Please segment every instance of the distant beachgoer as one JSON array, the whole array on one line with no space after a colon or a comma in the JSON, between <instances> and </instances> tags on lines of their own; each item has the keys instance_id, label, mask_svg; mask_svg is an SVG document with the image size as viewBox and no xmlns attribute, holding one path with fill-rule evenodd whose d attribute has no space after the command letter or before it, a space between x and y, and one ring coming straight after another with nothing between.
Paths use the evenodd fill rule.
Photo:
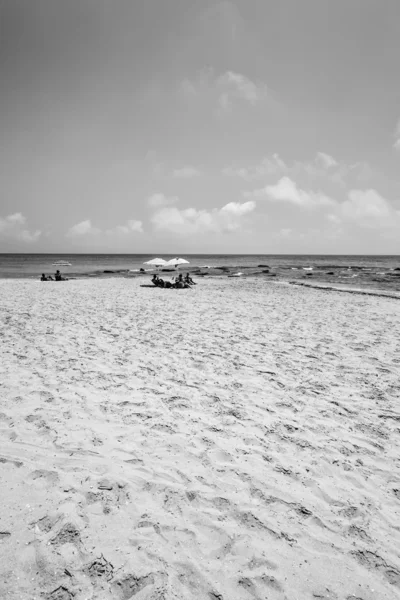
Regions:
<instances>
[{"instance_id":1,"label":"distant beachgoer","mask_svg":"<svg viewBox=\"0 0 400 600\"><path fill-rule=\"evenodd\" d=\"M63 277L62 276L59 270L57 270L55 274L55 281L66 281L67 279Z\"/></svg>"},{"instance_id":2,"label":"distant beachgoer","mask_svg":"<svg viewBox=\"0 0 400 600\"><path fill-rule=\"evenodd\" d=\"M42 274L40 281L46 281L48 280L46 276L44 275L46 274Z\"/></svg>"},{"instance_id":3,"label":"distant beachgoer","mask_svg":"<svg viewBox=\"0 0 400 600\"><path fill-rule=\"evenodd\" d=\"M159 279L157 275L158 274L154 274L151 280L151 281L156 287L158 284L158 279Z\"/></svg>"},{"instance_id":4,"label":"distant beachgoer","mask_svg":"<svg viewBox=\"0 0 400 600\"><path fill-rule=\"evenodd\" d=\"M190 276L189 273L187 273L184 281L186 282L184 283L187 283L191 285L196 285L196 284Z\"/></svg>"}]
</instances>

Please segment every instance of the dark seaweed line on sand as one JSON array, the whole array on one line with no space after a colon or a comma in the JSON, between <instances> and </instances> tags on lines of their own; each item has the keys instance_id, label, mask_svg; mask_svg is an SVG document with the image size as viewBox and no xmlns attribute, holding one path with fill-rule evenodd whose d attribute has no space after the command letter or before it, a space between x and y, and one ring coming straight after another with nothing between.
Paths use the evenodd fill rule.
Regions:
<instances>
[{"instance_id":1,"label":"dark seaweed line on sand","mask_svg":"<svg viewBox=\"0 0 400 600\"><path fill-rule=\"evenodd\" d=\"M389 293L383 292L376 292L368 290L364 291L363 290L347 289L339 288L331 286L328 286L291 281L290 284L292 285L301 286L314 289L325 291L330 291L341 292L360 295L373 296L395 299L400 301L400 295L394 295Z\"/></svg>"}]
</instances>

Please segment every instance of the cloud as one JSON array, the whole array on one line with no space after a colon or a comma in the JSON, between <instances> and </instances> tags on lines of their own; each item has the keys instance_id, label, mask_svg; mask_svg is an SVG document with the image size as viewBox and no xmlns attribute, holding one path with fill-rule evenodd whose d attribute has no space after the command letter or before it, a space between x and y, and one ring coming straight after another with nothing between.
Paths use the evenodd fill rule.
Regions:
<instances>
[{"instance_id":1,"label":"cloud","mask_svg":"<svg viewBox=\"0 0 400 600\"><path fill-rule=\"evenodd\" d=\"M194 167L190 166L186 166L181 168L173 170L173 176L177 178L192 178L200 175L201 174L199 170Z\"/></svg>"},{"instance_id":2,"label":"cloud","mask_svg":"<svg viewBox=\"0 0 400 600\"><path fill-rule=\"evenodd\" d=\"M271 158L265 158L257 165L246 167L241 167L237 168L230 166L223 169L221 174L231 177L238 177L248 181L260 178L266 176L286 171L288 168L284 161L280 158L278 154L274 154Z\"/></svg>"},{"instance_id":3,"label":"cloud","mask_svg":"<svg viewBox=\"0 0 400 600\"><path fill-rule=\"evenodd\" d=\"M118 225L113 228L108 229L103 232L100 228L93 226L90 219L81 222L75 225L68 230L65 237L76 238L84 236L89 236L98 235L104 233L108 235L112 235L121 234L126 235L134 232L143 233L143 223L139 220L129 220L123 225Z\"/></svg>"},{"instance_id":4,"label":"cloud","mask_svg":"<svg viewBox=\"0 0 400 600\"><path fill-rule=\"evenodd\" d=\"M36 242L42 234L41 230L30 231L24 227L26 220L25 216L20 213L15 213L4 217L0 217L0 238L7 238L21 241L28 244Z\"/></svg>"},{"instance_id":5,"label":"cloud","mask_svg":"<svg viewBox=\"0 0 400 600\"><path fill-rule=\"evenodd\" d=\"M180 209L173 207L163 208L152 216L152 222L155 229L186 235L209 232L218 233L237 231L242 225L242 221L243 217L253 211L256 205L255 201L249 201L244 203L232 202L227 204L220 209L204 210L198 210L194 208Z\"/></svg>"},{"instance_id":6,"label":"cloud","mask_svg":"<svg viewBox=\"0 0 400 600\"><path fill-rule=\"evenodd\" d=\"M329 169L338 166L338 162L331 156L327 154L322 152L318 152L316 156L315 161L316 163L321 165L323 169Z\"/></svg>"},{"instance_id":7,"label":"cloud","mask_svg":"<svg viewBox=\"0 0 400 600\"><path fill-rule=\"evenodd\" d=\"M257 82L253 81L244 75L233 71L227 71L217 76L212 68L201 70L194 79L185 79L180 85L180 91L189 101L199 97L202 101L207 100L215 104L222 111L226 111L232 108L236 103L243 103L254 107L264 99L270 96L268 88L264 82Z\"/></svg>"},{"instance_id":8,"label":"cloud","mask_svg":"<svg viewBox=\"0 0 400 600\"><path fill-rule=\"evenodd\" d=\"M330 198L321 192L306 191L298 187L294 181L285 175L278 181L276 185L268 185L261 189L255 190L251 192L245 192L246 197L260 198L264 197L268 200L279 202L288 202L303 208L310 209L320 206L336 205L335 201Z\"/></svg>"},{"instance_id":9,"label":"cloud","mask_svg":"<svg viewBox=\"0 0 400 600\"><path fill-rule=\"evenodd\" d=\"M395 149L400 151L400 120L399 118L395 131L395 138L394 147Z\"/></svg>"},{"instance_id":10,"label":"cloud","mask_svg":"<svg viewBox=\"0 0 400 600\"><path fill-rule=\"evenodd\" d=\"M100 233L100 230L92 225L91 220L85 220L73 226L67 231L66 236L69 237L78 237L86 235L92 235Z\"/></svg>"},{"instance_id":11,"label":"cloud","mask_svg":"<svg viewBox=\"0 0 400 600\"><path fill-rule=\"evenodd\" d=\"M113 235L118 234L127 235L134 232L139 233L143 233L143 225L142 221L138 220L128 220L125 225L118 225L112 229L106 230L106 235Z\"/></svg>"},{"instance_id":12,"label":"cloud","mask_svg":"<svg viewBox=\"0 0 400 600\"><path fill-rule=\"evenodd\" d=\"M362 190L354 189L349 192L347 200L340 205L340 216L344 219L354 221L363 226L372 227L378 227L384 225L393 225L397 217L396 211L392 208L391 204L374 189Z\"/></svg>"},{"instance_id":13,"label":"cloud","mask_svg":"<svg viewBox=\"0 0 400 600\"><path fill-rule=\"evenodd\" d=\"M292 229L290 228L282 228L279 232L282 237L289 237L292 233Z\"/></svg>"},{"instance_id":14,"label":"cloud","mask_svg":"<svg viewBox=\"0 0 400 600\"><path fill-rule=\"evenodd\" d=\"M234 100L241 100L253 106L254 106L269 93L266 85L262 83L256 83L249 79L243 75L228 70L226 73L217 78L216 83L217 87L219 87L221 91L219 98L219 103L221 108L224 109L230 108Z\"/></svg>"},{"instance_id":15,"label":"cloud","mask_svg":"<svg viewBox=\"0 0 400 600\"><path fill-rule=\"evenodd\" d=\"M180 200L176 197L168 197L161 193L156 193L154 194L148 198L148 203L150 207L156 208L164 206L169 206L174 204L178 202Z\"/></svg>"},{"instance_id":16,"label":"cloud","mask_svg":"<svg viewBox=\"0 0 400 600\"><path fill-rule=\"evenodd\" d=\"M314 158L301 161L297 160L290 163L285 161L276 153L271 156L261 159L258 164L247 166L227 166L222 170L222 174L226 176L235 177L248 181L266 178L272 175L286 175L295 180L299 178L311 182L318 180L329 181L341 187L345 186L347 182L350 178L355 186L357 180L361 184L371 179L374 173L372 169L365 163L359 162L352 164L347 164L338 161L330 155L324 152L318 152Z\"/></svg>"},{"instance_id":17,"label":"cloud","mask_svg":"<svg viewBox=\"0 0 400 600\"><path fill-rule=\"evenodd\" d=\"M16 213L10 215L5 218L5 222L11 224L17 225L21 225L25 224L26 220L26 218L20 213Z\"/></svg>"}]
</instances>

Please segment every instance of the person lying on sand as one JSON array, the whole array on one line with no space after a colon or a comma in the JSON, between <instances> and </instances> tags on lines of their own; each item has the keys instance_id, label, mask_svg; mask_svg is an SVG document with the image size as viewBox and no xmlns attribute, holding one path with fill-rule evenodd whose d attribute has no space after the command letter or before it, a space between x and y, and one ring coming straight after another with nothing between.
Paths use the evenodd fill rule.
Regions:
<instances>
[{"instance_id":1,"label":"person lying on sand","mask_svg":"<svg viewBox=\"0 0 400 600\"><path fill-rule=\"evenodd\" d=\"M166 285L163 279L159 278L157 274L154 274L152 279L151 280L153 284L157 287L170 287Z\"/></svg>"},{"instance_id":2,"label":"person lying on sand","mask_svg":"<svg viewBox=\"0 0 400 600\"><path fill-rule=\"evenodd\" d=\"M151 280L151 281L156 287L167 288L190 288L190 285L185 283L182 278L182 275L176 279L175 283L172 283L168 281L166 282L162 279L157 276L159 275L154 274Z\"/></svg>"},{"instance_id":3,"label":"person lying on sand","mask_svg":"<svg viewBox=\"0 0 400 600\"><path fill-rule=\"evenodd\" d=\"M185 277L185 283L192 285L196 285L196 284L190 276L188 272Z\"/></svg>"}]
</instances>

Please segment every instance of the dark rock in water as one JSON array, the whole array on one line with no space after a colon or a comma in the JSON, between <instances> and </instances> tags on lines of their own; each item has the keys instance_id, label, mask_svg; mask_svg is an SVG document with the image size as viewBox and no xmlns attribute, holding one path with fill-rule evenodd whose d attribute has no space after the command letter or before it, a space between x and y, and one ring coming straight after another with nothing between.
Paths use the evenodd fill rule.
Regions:
<instances>
[{"instance_id":1,"label":"dark rock in water","mask_svg":"<svg viewBox=\"0 0 400 600\"><path fill-rule=\"evenodd\" d=\"M145 269L141 268L140 267L140 272L145 272Z\"/></svg>"},{"instance_id":2,"label":"dark rock in water","mask_svg":"<svg viewBox=\"0 0 400 600\"><path fill-rule=\"evenodd\" d=\"M259 263L258 268L268 268L268 269L270 268L269 265L260 264Z\"/></svg>"},{"instance_id":3,"label":"dark rock in water","mask_svg":"<svg viewBox=\"0 0 400 600\"><path fill-rule=\"evenodd\" d=\"M325 273L328 275L334 275L334 272L332 271L328 272Z\"/></svg>"},{"instance_id":4,"label":"dark rock in water","mask_svg":"<svg viewBox=\"0 0 400 600\"><path fill-rule=\"evenodd\" d=\"M229 267L225 266L220 266L222 267L215 267L215 269L217 269L225 271L229 271Z\"/></svg>"},{"instance_id":5,"label":"dark rock in water","mask_svg":"<svg viewBox=\"0 0 400 600\"><path fill-rule=\"evenodd\" d=\"M269 269L266 269L261 272L263 273L269 273L270 272Z\"/></svg>"},{"instance_id":6,"label":"dark rock in water","mask_svg":"<svg viewBox=\"0 0 400 600\"><path fill-rule=\"evenodd\" d=\"M394 271L400 271L400 267L396 267L398 268L394 268Z\"/></svg>"},{"instance_id":7,"label":"dark rock in water","mask_svg":"<svg viewBox=\"0 0 400 600\"><path fill-rule=\"evenodd\" d=\"M114 271L110 270L104 270L103 273L110 274L115 273Z\"/></svg>"},{"instance_id":8,"label":"dark rock in water","mask_svg":"<svg viewBox=\"0 0 400 600\"><path fill-rule=\"evenodd\" d=\"M397 273L392 272L394 273L389 273L387 274L393 277L400 277L400 272L395 272Z\"/></svg>"},{"instance_id":9,"label":"dark rock in water","mask_svg":"<svg viewBox=\"0 0 400 600\"><path fill-rule=\"evenodd\" d=\"M176 270L174 269L162 269L162 272L173 272Z\"/></svg>"},{"instance_id":10,"label":"dark rock in water","mask_svg":"<svg viewBox=\"0 0 400 600\"><path fill-rule=\"evenodd\" d=\"M308 273L307 272L306 277L310 277L313 276L313 273Z\"/></svg>"}]
</instances>

